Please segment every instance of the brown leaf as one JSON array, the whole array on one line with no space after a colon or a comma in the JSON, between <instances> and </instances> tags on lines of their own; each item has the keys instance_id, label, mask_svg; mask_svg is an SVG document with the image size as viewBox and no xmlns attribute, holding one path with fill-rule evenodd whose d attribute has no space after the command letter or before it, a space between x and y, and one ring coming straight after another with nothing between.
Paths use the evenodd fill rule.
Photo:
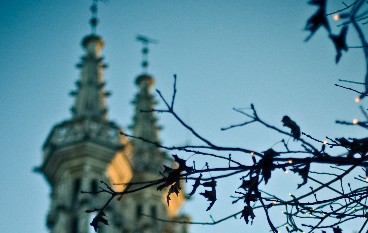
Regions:
<instances>
[{"instance_id":1,"label":"brown leaf","mask_svg":"<svg viewBox=\"0 0 368 233\"><path fill-rule=\"evenodd\" d=\"M338 225L336 228L333 228L333 233L342 233L342 229L341 228L340 229Z\"/></svg>"},{"instance_id":2,"label":"brown leaf","mask_svg":"<svg viewBox=\"0 0 368 233\"><path fill-rule=\"evenodd\" d=\"M306 184L308 179L308 176L310 168L310 163L307 163L304 167L300 168L298 167L294 167L296 168L290 169L295 173L297 173L302 177L303 181L301 184L298 184L298 189L302 186Z\"/></svg>"},{"instance_id":3,"label":"brown leaf","mask_svg":"<svg viewBox=\"0 0 368 233\"><path fill-rule=\"evenodd\" d=\"M328 21L326 17L326 0L310 0L309 3L310 4L319 6L318 10L307 20L307 23L304 29L310 31L310 35L304 41L308 41L318 29L322 26L326 28L329 33L330 31L330 27Z\"/></svg>"},{"instance_id":4,"label":"brown leaf","mask_svg":"<svg viewBox=\"0 0 368 233\"><path fill-rule=\"evenodd\" d=\"M253 210L254 209L250 206L246 205L242 211L242 213L240 217L241 219L243 216L246 223L247 225L249 222L249 217L253 220L255 217Z\"/></svg>"},{"instance_id":5,"label":"brown leaf","mask_svg":"<svg viewBox=\"0 0 368 233\"><path fill-rule=\"evenodd\" d=\"M287 127L291 129L291 133L294 139L296 140L300 139L301 135L301 131L299 126L297 125L295 121L291 120L291 118L290 117L285 115L282 119L283 126Z\"/></svg>"},{"instance_id":6,"label":"brown leaf","mask_svg":"<svg viewBox=\"0 0 368 233\"><path fill-rule=\"evenodd\" d=\"M332 35L332 34L329 36L333 43L336 49L337 54L336 55L335 62L338 63L342 55L342 50L347 51L348 49L348 47L346 43L346 38L348 27L349 26L344 26L341 31L339 35Z\"/></svg>"},{"instance_id":7,"label":"brown leaf","mask_svg":"<svg viewBox=\"0 0 368 233\"><path fill-rule=\"evenodd\" d=\"M271 177L271 172L273 168L273 158L278 155L278 153L272 149L268 149L268 150L264 152L264 156L263 157L259 162L259 164L261 168L262 174L265 180L265 184L267 184L268 181Z\"/></svg>"},{"instance_id":8,"label":"brown leaf","mask_svg":"<svg viewBox=\"0 0 368 233\"><path fill-rule=\"evenodd\" d=\"M171 200L170 196L173 192L174 193L178 196L179 193L181 189L180 180L177 182L176 182L172 185L170 186L166 199L167 197L167 203L169 207L169 201Z\"/></svg>"},{"instance_id":9,"label":"brown leaf","mask_svg":"<svg viewBox=\"0 0 368 233\"><path fill-rule=\"evenodd\" d=\"M198 187L199 187L201 183L200 183L202 176L202 174L199 174L201 175L197 178L196 179L194 185L193 183L193 187L192 191L188 194L188 197L192 196L196 191Z\"/></svg>"},{"instance_id":10,"label":"brown leaf","mask_svg":"<svg viewBox=\"0 0 368 233\"><path fill-rule=\"evenodd\" d=\"M205 187L211 187L211 190L204 190L206 191L199 194L203 196L209 201L210 201L210 205L209 206L206 210L206 211L210 210L216 201L217 200L216 193L216 187L217 183L213 178L212 181L203 183L202 185Z\"/></svg>"},{"instance_id":11,"label":"brown leaf","mask_svg":"<svg viewBox=\"0 0 368 233\"><path fill-rule=\"evenodd\" d=\"M106 214L102 211L100 212L95 216L90 224L92 226L93 226L94 229L97 233L97 229L101 228L101 226L99 226L99 224L100 222L106 225L110 225L108 224L108 220L105 218Z\"/></svg>"},{"instance_id":12,"label":"brown leaf","mask_svg":"<svg viewBox=\"0 0 368 233\"><path fill-rule=\"evenodd\" d=\"M176 163L178 163L178 168L175 169L173 168L168 167L164 165L164 173L166 173L168 175L165 179L164 183L159 186L158 186L157 190L162 190L167 187L177 182L179 182L180 184L181 173L185 171L185 172L189 172L193 170L193 168L191 167L186 166L186 161L182 159L181 159L176 155L172 155L174 158Z\"/></svg>"},{"instance_id":13,"label":"brown leaf","mask_svg":"<svg viewBox=\"0 0 368 233\"><path fill-rule=\"evenodd\" d=\"M239 188L243 188L246 192L248 190L253 191L258 190L258 176L253 176L255 177L252 177L248 180L244 180L243 179L242 184Z\"/></svg>"}]
</instances>

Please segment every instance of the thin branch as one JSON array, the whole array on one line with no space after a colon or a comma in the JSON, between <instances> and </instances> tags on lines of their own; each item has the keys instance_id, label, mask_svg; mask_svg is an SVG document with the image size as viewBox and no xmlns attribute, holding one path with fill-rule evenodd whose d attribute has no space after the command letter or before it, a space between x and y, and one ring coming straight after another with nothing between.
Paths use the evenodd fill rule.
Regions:
<instances>
[{"instance_id":1,"label":"thin branch","mask_svg":"<svg viewBox=\"0 0 368 233\"><path fill-rule=\"evenodd\" d=\"M365 83L363 82L359 82L348 80L338 79L339 82L345 82L349 83L358 84L365 85Z\"/></svg>"},{"instance_id":2,"label":"thin branch","mask_svg":"<svg viewBox=\"0 0 368 233\"><path fill-rule=\"evenodd\" d=\"M335 85L335 86L340 87L345 89L350 90L357 93L362 95L363 96L368 96L366 93L360 92L352 88L347 87L336 84Z\"/></svg>"},{"instance_id":3,"label":"thin branch","mask_svg":"<svg viewBox=\"0 0 368 233\"><path fill-rule=\"evenodd\" d=\"M355 5L359 0L356 1L352 3L353 4L347 5L345 3L345 7L336 11L329 13L326 14L326 16L328 16L336 14L344 11Z\"/></svg>"}]
</instances>

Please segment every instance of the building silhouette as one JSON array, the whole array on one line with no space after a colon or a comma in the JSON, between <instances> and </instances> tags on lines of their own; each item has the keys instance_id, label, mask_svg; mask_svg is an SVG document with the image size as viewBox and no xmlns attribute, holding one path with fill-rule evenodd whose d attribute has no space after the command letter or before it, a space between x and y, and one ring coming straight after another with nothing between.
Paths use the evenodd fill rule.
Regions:
<instances>
[{"instance_id":1,"label":"building silhouette","mask_svg":"<svg viewBox=\"0 0 368 233\"><path fill-rule=\"evenodd\" d=\"M92 18L90 22L92 26L92 32L83 38L81 43L85 53L77 66L81 71L80 77L76 84L76 90L70 93L75 99L74 104L71 109L72 117L55 125L51 130L43 146L43 155L42 164L37 170L45 176L51 188L51 204L46 219L47 225L50 233L84 233L95 232L90 225L94 213L85 213L87 209L101 208L109 198L109 194L103 193L94 195L81 193L81 191L100 191L101 180L106 182L116 191L122 191L128 186L124 185L112 185L123 183L149 181L157 179L164 164L173 163L165 153L153 145L139 140L130 140L121 133L121 128L114 122L109 120L106 101L109 92L105 91L105 85L103 71L106 65L103 61L102 52L104 44L102 37L96 34L97 16L97 1L91 6ZM97 232L104 233L187 233L187 225L170 222L157 221L157 219L178 220L188 220L188 216L179 216L178 212L185 199L181 192L179 196L171 195L170 207L166 203L167 190L157 191L157 187L152 187L141 191L125 195L120 200L114 199L109 205L105 211L109 222L109 226L102 226ZM142 113L141 110L152 109L156 103L150 89L154 83L154 78L144 71L135 81L138 90L133 102L135 112L131 126L132 136L141 137L159 143L159 126L154 112ZM145 59L143 67L149 64Z\"/></svg>"}]
</instances>

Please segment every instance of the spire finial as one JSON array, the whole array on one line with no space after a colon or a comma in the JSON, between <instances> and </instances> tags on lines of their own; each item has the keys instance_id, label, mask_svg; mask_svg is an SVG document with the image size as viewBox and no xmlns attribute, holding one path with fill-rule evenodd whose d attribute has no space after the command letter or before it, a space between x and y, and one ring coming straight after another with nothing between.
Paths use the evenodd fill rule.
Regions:
<instances>
[{"instance_id":1,"label":"spire finial","mask_svg":"<svg viewBox=\"0 0 368 233\"><path fill-rule=\"evenodd\" d=\"M149 44L157 44L158 42L158 40L153 39L146 36L140 35L138 34L136 38L137 41L142 43L142 51L141 49L142 55L142 61L141 65L143 70L143 72L147 73L148 72L148 68L149 64L148 59L149 47L148 49Z\"/></svg>"},{"instance_id":2,"label":"spire finial","mask_svg":"<svg viewBox=\"0 0 368 233\"><path fill-rule=\"evenodd\" d=\"M93 2L90 8L90 10L92 14L91 18L89 24L90 22L91 28L91 34L95 34L96 32L97 25L98 23L98 19L97 15L98 11L98 1L100 0L93 0Z\"/></svg>"}]
</instances>

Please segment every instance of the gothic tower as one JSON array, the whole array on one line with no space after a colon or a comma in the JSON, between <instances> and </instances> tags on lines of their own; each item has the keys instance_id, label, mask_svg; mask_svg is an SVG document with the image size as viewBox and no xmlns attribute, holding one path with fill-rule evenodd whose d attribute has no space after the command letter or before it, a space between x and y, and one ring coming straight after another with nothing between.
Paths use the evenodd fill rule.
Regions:
<instances>
[{"instance_id":1,"label":"gothic tower","mask_svg":"<svg viewBox=\"0 0 368 233\"><path fill-rule=\"evenodd\" d=\"M136 222L134 232L155 233L155 232L170 233L187 233L187 226L182 224L171 224L155 221L156 218L177 221L189 220L187 216L178 216L178 211L185 200L185 198L182 191L178 196L171 195L170 205L168 206L166 200L167 190L157 191L157 187L152 187L125 197L124 202L131 206L130 212L135 213L135 216L127 215L133 218L129 221ZM143 73L136 78L135 83L139 91L132 102L135 108L133 122L131 126L132 134L135 138L142 138L151 142L160 142L158 134L160 129L155 115L151 110L155 108L156 102L152 93L152 87L154 83L154 79L152 75L148 74L148 62L147 58L148 52L148 46L150 39L143 36L138 36L137 39L143 43L143 60L142 65L143 69ZM155 180L161 178L160 174L164 164L171 166L172 160L162 151L154 145L138 139L132 139L133 150L132 163L133 175L132 182L143 182ZM149 215L150 217L144 216Z\"/></svg>"},{"instance_id":2,"label":"gothic tower","mask_svg":"<svg viewBox=\"0 0 368 233\"><path fill-rule=\"evenodd\" d=\"M126 186L112 185L117 183L142 182L157 179L164 163L170 162L166 154L151 144L136 140L130 141L120 134L121 130L117 124L108 120L106 101L108 94L104 88L103 70L106 66L103 62L102 51L104 44L103 38L96 34L97 16L97 0L91 7L92 15L91 23L92 33L83 38L81 45L85 51L78 66L82 71L79 79L76 83L76 91L72 91L71 95L75 97L75 102L71 109L72 117L54 126L49 134L43 147L43 161L38 171L43 174L51 187L51 203L46 222L51 233L86 233L93 232L93 228L89 224L93 216L84 211L88 209L99 208L104 205L109 196L105 194L82 194L81 191L98 191L101 179L118 191L123 191ZM187 233L186 225L161 222L155 219L182 220L186 216L177 216L178 211L184 200L184 196L173 197L168 208L165 199L167 190L157 191L155 187L138 192L126 195L119 201L114 199L105 211L110 225L102 228L97 232L109 233ZM154 81L152 76L144 73L136 79L138 92L133 102L135 109L135 113L132 126L132 135L154 141L158 141L158 133L159 129L155 115L151 113L141 113L141 110L151 109L156 104L150 90Z\"/></svg>"}]
</instances>

